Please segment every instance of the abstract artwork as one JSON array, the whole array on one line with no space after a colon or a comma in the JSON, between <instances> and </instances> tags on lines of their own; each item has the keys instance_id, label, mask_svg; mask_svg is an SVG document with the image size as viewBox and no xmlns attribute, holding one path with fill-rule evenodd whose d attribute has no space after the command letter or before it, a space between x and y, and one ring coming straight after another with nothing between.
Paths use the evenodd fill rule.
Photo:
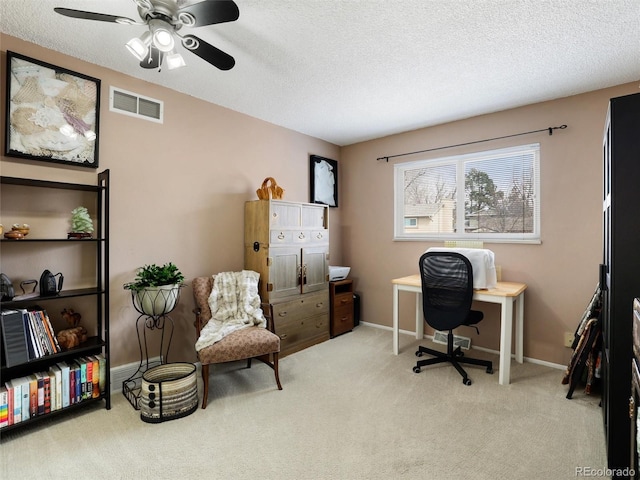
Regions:
<instances>
[{"instance_id":1,"label":"abstract artwork","mask_svg":"<svg viewBox=\"0 0 640 480\"><path fill-rule=\"evenodd\" d=\"M5 155L14 157L94 168L98 168L98 147L100 92L100 80L24 56L7 50L7 85L5 147Z\"/></svg>"},{"instance_id":2,"label":"abstract artwork","mask_svg":"<svg viewBox=\"0 0 640 480\"><path fill-rule=\"evenodd\" d=\"M338 207L338 166L337 161L325 158L315 155L310 155L310 199L311 203L316 203L325 204L331 207Z\"/></svg>"}]
</instances>

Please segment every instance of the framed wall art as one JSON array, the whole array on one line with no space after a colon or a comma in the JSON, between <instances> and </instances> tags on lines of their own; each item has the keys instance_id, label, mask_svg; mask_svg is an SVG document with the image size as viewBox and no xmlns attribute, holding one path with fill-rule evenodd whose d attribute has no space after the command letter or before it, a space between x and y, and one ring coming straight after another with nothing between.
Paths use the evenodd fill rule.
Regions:
<instances>
[{"instance_id":1,"label":"framed wall art","mask_svg":"<svg viewBox=\"0 0 640 480\"><path fill-rule=\"evenodd\" d=\"M5 133L5 155L7 156L93 168L98 168L100 80L15 53L7 50L7 87Z\"/></svg>"},{"instance_id":2,"label":"framed wall art","mask_svg":"<svg viewBox=\"0 0 640 480\"><path fill-rule=\"evenodd\" d=\"M310 202L324 204L334 207L338 207L338 165L337 161L314 155L310 155Z\"/></svg>"}]
</instances>

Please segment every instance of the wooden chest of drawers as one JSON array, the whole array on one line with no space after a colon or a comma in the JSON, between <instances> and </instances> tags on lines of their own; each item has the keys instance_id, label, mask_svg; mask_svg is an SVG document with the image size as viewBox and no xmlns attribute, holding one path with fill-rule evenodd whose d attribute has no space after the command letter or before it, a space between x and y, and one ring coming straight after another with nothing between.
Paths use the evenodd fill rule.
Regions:
<instances>
[{"instance_id":1,"label":"wooden chest of drawers","mask_svg":"<svg viewBox=\"0 0 640 480\"><path fill-rule=\"evenodd\" d=\"M328 291L304 295L294 299L271 304L273 316L275 332L281 339L281 345L280 358L329 339L329 302Z\"/></svg>"},{"instance_id":2,"label":"wooden chest of drawers","mask_svg":"<svg viewBox=\"0 0 640 480\"><path fill-rule=\"evenodd\" d=\"M334 337L352 330L354 327L354 311L353 288L352 280L346 279L344 280L329 282L330 300L330 336Z\"/></svg>"}]
</instances>

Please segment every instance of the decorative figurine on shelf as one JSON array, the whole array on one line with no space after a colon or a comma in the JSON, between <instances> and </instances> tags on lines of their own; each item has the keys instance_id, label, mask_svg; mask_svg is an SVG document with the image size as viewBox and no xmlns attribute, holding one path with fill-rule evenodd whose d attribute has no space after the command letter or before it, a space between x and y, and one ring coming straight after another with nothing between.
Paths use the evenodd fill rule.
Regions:
<instances>
[{"instance_id":1,"label":"decorative figurine on shelf","mask_svg":"<svg viewBox=\"0 0 640 480\"><path fill-rule=\"evenodd\" d=\"M72 309L65 309L60 313L70 327L57 333L56 337L61 348L65 350L75 347L87 340L87 332L85 328L79 325L81 319L81 315Z\"/></svg>"},{"instance_id":2,"label":"decorative figurine on shelf","mask_svg":"<svg viewBox=\"0 0 640 480\"><path fill-rule=\"evenodd\" d=\"M72 210L71 225L71 230L68 234L68 239L74 239L91 238L94 230L93 224L86 207L80 206Z\"/></svg>"}]
</instances>

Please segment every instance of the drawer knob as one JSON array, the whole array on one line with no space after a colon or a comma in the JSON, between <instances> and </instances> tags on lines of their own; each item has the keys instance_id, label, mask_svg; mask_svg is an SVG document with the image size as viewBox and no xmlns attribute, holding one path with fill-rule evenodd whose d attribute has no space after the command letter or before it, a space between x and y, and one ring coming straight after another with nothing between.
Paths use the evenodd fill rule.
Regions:
<instances>
[{"instance_id":1,"label":"drawer knob","mask_svg":"<svg viewBox=\"0 0 640 480\"><path fill-rule=\"evenodd\" d=\"M287 315L287 312L286 311L282 311L277 314L281 317L283 317Z\"/></svg>"},{"instance_id":2,"label":"drawer knob","mask_svg":"<svg viewBox=\"0 0 640 480\"><path fill-rule=\"evenodd\" d=\"M281 232L280 232L277 238L280 240L284 240L285 237L283 233Z\"/></svg>"},{"instance_id":3,"label":"drawer knob","mask_svg":"<svg viewBox=\"0 0 640 480\"><path fill-rule=\"evenodd\" d=\"M281 334L283 335L279 335L279 337L282 341L283 340L287 338L287 334Z\"/></svg>"}]
</instances>

